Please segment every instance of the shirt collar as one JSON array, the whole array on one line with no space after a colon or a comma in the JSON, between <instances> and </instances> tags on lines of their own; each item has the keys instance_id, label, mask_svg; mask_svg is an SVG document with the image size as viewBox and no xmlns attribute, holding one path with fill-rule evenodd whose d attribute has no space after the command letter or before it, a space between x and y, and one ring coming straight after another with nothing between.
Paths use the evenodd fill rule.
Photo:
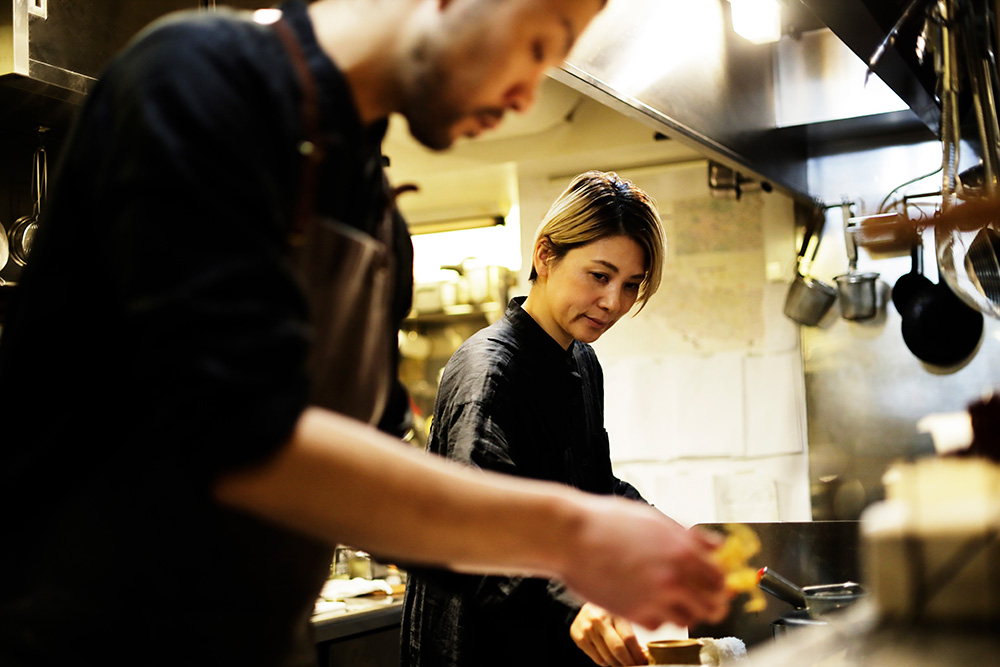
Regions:
<instances>
[{"instance_id":1,"label":"shirt collar","mask_svg":"<svg viewBox=\"0 0 1000 667\"><path fill-rule=\"evenodd\" d=\"M572 364L576 347L580 344L574 339L566 350L542 328L523 307L526 296L519 296L511 299L503 316L520 335L532 352L537 353L539 357L549 358L568 364Z\"/></svg>"}]
</instances>

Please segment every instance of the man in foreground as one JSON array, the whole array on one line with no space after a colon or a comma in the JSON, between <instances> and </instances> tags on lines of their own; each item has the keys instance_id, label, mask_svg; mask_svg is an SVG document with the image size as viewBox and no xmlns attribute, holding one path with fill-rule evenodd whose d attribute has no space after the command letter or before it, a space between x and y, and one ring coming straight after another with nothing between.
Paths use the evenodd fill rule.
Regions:
<instances>
[{"instance_id":1,"label":"man in foreground","mask_svg":"<svg viewBox=\"0 0 1000 667\"><path fill-rule=\"evenodd\" d=\"M91 92L66 143L17 301L0 337L0 376L19 387L1 403L0 480L6 545L0 560L0 664L51 665L69 655L85 665L309 665L315 660L307 629L314 599L327 575L333 544L347 542L396 561L480 572L514 572L558 578L583 597L648 627L679 617L718 617L725 609L721 574L710 561L711 544L650 510L552 485L473 473L402 447L391 434L402 420L392 358L397 325L410 306L412 248L382 171L380 146L389 113L403 113L419 141L438 149L496 125L506 111L527 109L544 72L561 60L603 3L599 0L321 0L283 4L280 12L182 14L162 20L139 36L109 67Z\"/></svg>"}]
</instances>

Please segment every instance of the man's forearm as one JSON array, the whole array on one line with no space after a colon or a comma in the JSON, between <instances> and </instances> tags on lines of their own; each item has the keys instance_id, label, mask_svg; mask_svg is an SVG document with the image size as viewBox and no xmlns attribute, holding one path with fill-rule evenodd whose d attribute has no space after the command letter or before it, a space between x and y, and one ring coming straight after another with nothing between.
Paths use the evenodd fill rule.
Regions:
<instances>
[{"instance_id":1,"label":"man's forearm","mask_svg":"<svg viewBox=\"0 0 1000 667\"><path fill-rule=\"evenodd\" d=\"M462 570L552 575L563 568L560 558L582 512L572 493L560 485L540 483L475 470L408 448L364 424L317 408L305 411L289 443L270 461L254 468L229 474L217 483L216 492L222 502L329 542L342 542L360 546L384 556L414 563L443 565Z\"/></svg>"},{"instance_id":2,"label":"man's forearm","mask_svg":"<svg viewBox=\"0 0 1000 667\"><path fill-rule=\"evenodd\" d=\"M719 621L726 609L723 572L711 561L712 541L688 531L648 505L621 498L588 494L559 484L524 479L470 468L404 446L364 424L318 409L305 411L290 441L269 462L251 469L231 473L216 482L215 493L220 502L329 542L344 542L402 562L438 565L475 573L537 575L561 580L576 594L649 629L668 621L684 625L700 619Z\"/></svg>"}]
</instances>

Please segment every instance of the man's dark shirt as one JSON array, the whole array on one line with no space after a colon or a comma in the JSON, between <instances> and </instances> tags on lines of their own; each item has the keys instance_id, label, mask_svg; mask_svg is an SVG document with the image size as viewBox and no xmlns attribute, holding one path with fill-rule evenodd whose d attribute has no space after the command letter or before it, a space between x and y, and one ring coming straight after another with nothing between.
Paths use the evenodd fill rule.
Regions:
<instances>
[{"instance_id":1,"label":"man's dark shirt","mask_svg":"<svg viewBox=\"0 0 1000 667\"><path fill-rule=\"evenodd\" d=\"M288 261L288 238L298 187L301 97L297 75L274 28L252 22L249 13L194 12L164 19L136 39L95 84L64 147L17 301L0 337L0 376L9 390L0 401L0 535L0 662L6 666L64 664L299 666L316 662L308 626L315 598L328 573L331 547L218 505L211 496L212 483L223 473L267 459L286 441L311 395L306 360L312 338L306 295ZM304 1L284 5L284 16L299 39L319 89L323 131L329 134L329 157L321 169L319 213L370 232L388 202L379 149L386 125L363 128L344 78L316 42ZM412 249L400 219L395 250L400 265L395 314L399 320L409 309Z\"/></svg>"},{"instance_id":2,"label":"man's dark shirt","mask_svg":"<svg viewBox=\"0 0 1000 667\"><path fill-rule=\"evenodd\" d=\"M603 373L592 347L575 340L566 351L520 307L524 297L513 300L501 320L471 336L448 362L438 392L428 450L482 469L567 484L589 492L641 499L636 489L613 476L607 435L603 423ZM507 667L518 664L559 665L593 665L592 661L570 640L569 627L582 605L557 582L537 578L491 577L415 571L407 582L401 662L410 667Z\"/></svg>"}]
</instances>

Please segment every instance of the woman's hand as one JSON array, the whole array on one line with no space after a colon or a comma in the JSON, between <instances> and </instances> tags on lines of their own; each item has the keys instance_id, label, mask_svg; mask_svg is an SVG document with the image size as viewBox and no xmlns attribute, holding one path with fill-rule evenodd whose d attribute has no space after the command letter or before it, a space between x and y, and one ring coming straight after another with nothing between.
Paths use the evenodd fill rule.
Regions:
<instances>
[{"instance_id":1,"label":"woman's hand","mask_svg":"<svg viewBox=\"0 0 1000 667\"><path fill-rule=\"evenodd\" d=\"M574 642L598 665L605 667L619 667L648 664L648 659L629 622L591 603L585 603L570 627L570 634Z\"/></svg>"}]
</instances>

